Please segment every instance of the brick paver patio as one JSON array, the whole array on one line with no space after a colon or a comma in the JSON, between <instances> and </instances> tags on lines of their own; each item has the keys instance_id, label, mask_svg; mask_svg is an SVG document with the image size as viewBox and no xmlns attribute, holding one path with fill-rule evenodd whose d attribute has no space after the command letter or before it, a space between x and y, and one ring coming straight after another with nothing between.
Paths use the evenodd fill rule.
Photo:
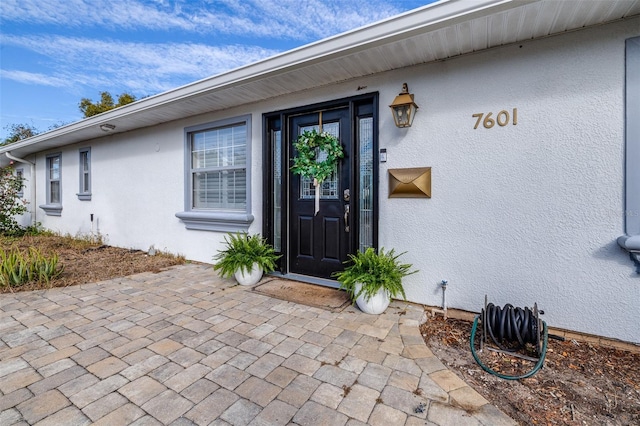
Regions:
<instances>
[{"instance_id":1,"label":"brick paver patio","mask_svg":"<svg viewBox=\"0 0 640 426\"><path fill-rule=\"evenodd\" d=\"M0 425L161 425L361 425L515 425L514 421L490 404L442 364L424 344L417 326L424 310L418 305L394 301L385 314L371 317L351 307L337 313L270 298L217 277L208 265L183 265L157 274L147 273L93 284L35 292L0 295Z\"/></svg>"}]
</instances>

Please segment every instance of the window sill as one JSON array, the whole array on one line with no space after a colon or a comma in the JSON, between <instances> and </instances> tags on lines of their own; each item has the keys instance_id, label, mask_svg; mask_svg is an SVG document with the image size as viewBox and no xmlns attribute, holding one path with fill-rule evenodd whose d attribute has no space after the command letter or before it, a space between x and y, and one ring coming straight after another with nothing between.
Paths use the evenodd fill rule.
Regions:
<instances>
[{"instance_id":1,"label":"window sill","mask_svg":"<svg viewBox=\"0 0 640 426\"><path fill-rule=\"evenodd\" d=\"M194 230L233 232L247 232L254 219L253 215L246 213L214 212L190 211L176 213L176 217L183 221L187 229Z\"/></svg>"},{"instance_id":2,"label":"window sill","mask_svg":"<svg viewBox=\"0 0 640 426\"><path fill-rule=\"evenodd\" d=\"M54 205L48 204L46 205L40 205L39 207L45 211L46 215L51 216L61 216L62 208L62 206L58 204Z\"/></svg>"},{"instance_id":3,"label":"window sill","mask_svg":"<svg viewBox=\"0 0 640 426\"><path fill-rule=\"evenodd\" d=\"M80 193L76 194L79 200L84 201L90 201L91 199L92 194L90 193Z\"/></svg>"}]
</instances>

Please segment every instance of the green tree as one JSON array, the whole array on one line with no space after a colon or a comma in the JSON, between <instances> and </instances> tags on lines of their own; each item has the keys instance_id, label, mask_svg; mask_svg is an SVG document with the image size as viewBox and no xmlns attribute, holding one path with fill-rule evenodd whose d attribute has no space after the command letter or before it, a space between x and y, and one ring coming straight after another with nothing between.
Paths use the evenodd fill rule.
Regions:
<instances>
[{"instance_id":1,"label":"green tree","mask_svg":"<svg viewBox=\"0 0 640 426\"><path fill-rule=\"evenodd\" d=\"M124 93L118 96L118 102L115 103L112 95L109 92L105 91L100 93L100 101L94 103L89 98L82 98L79 104L79 108L86 118L117 108L136 101L136 97L128 93Z\"/></svg>"},{"instance_id":2,"label":"green tree","mask_svg":"<svg viewBox=\"0 0 640 426\"><path fill-rule=\"evenodd\" d=\"M0 234L11 234L18 233L21 229L15 217L26 212L26 200L20 199L19 194L23 185L23 178L16 175L11 167L0 168Z\"/></svg>"},{"instance_id":3,"label":"green tree","mask_svg":"<svg viewBox=\"0 0 640 426\"><path fill-rule=\"evenodd\" d=\"M28 124L13 124L11 125L5 126L5 129L9 131L9 135L0 143L0 145L4 145L17 142L21 140L29 138L34 136L40 133L36 128Z\"/></svg>"}]
</instances>

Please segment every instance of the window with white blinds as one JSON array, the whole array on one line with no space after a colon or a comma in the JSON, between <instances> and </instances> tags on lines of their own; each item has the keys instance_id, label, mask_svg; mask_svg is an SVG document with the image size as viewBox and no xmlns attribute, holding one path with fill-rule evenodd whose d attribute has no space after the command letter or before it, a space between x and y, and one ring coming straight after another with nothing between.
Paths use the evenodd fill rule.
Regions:
<instances>
[{"instance_id":1,"label":"window with white blinds","mask_svg":"<svg viewBox=\"0 0 640 426\"><path fill-rule=\"evenodd\" d=\"M246 231L254 218L250 212L251 201L249 184L250 178L251 116L248 115L192 127L185 129L185 211L176 213L188 229L219 231Z\"/></svg>"},{"instance_id":2,"label":"window with white blinds","mask_svg":"<svg viewBox=\"0 0 640 426\"><path fill-rule=\"evenodd\" d=\"M192 193L192 208L234 211L246 211L247 181L247 154L247 134L246 123L242 123L220 128L191 133L191 153Z\"/></svg>"}]
</instances>

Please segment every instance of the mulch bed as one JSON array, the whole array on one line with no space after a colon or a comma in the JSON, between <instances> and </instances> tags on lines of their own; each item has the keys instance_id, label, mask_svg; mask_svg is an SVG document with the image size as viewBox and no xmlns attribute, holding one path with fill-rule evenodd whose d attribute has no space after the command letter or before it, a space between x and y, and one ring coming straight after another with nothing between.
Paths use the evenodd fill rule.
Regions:
<instances>
[{"instance_id":1,"label":"mulch bed","mask_svg":"<svg viewBox=\"0 0 640 426\"><path fill-rule=\"evenodd\" d=\"M522 425L640 425L640 354L597 346L583 342L550 340L544 366L531 377L514 381L502 379L486 372L476 363L471 354L469 341L472 322L452 319L445 320L441 316L430 318L420 328L425 341L437 357L489 401ZM530 371L534 363L498 353L484 350L480 360L495 371L508 375L519 375Z\"/></svg>"},{"instance_id":2,"label":"mulch bed","mask_svg":"<svg viewBox=\"0 0 640 426\"><path fill-rule=\"evenodd\" d=\"M157 253L153 257L142 251L119 248L106 245L98 241L84 240L79 240L68 237L52 235L24 236L20 239L0 237L0 246L6 250L16 247L22 250L26 250L30 247L37 247L44 255L58 254L60 263L65 267L62 274L48 284L31 283L18 287L0 287L0 293L35 290L44 288L59 287L89 283L145 272L158 272L172 266L186 263L184 258L163 253Z\"/></svg>"}]
</instances>

